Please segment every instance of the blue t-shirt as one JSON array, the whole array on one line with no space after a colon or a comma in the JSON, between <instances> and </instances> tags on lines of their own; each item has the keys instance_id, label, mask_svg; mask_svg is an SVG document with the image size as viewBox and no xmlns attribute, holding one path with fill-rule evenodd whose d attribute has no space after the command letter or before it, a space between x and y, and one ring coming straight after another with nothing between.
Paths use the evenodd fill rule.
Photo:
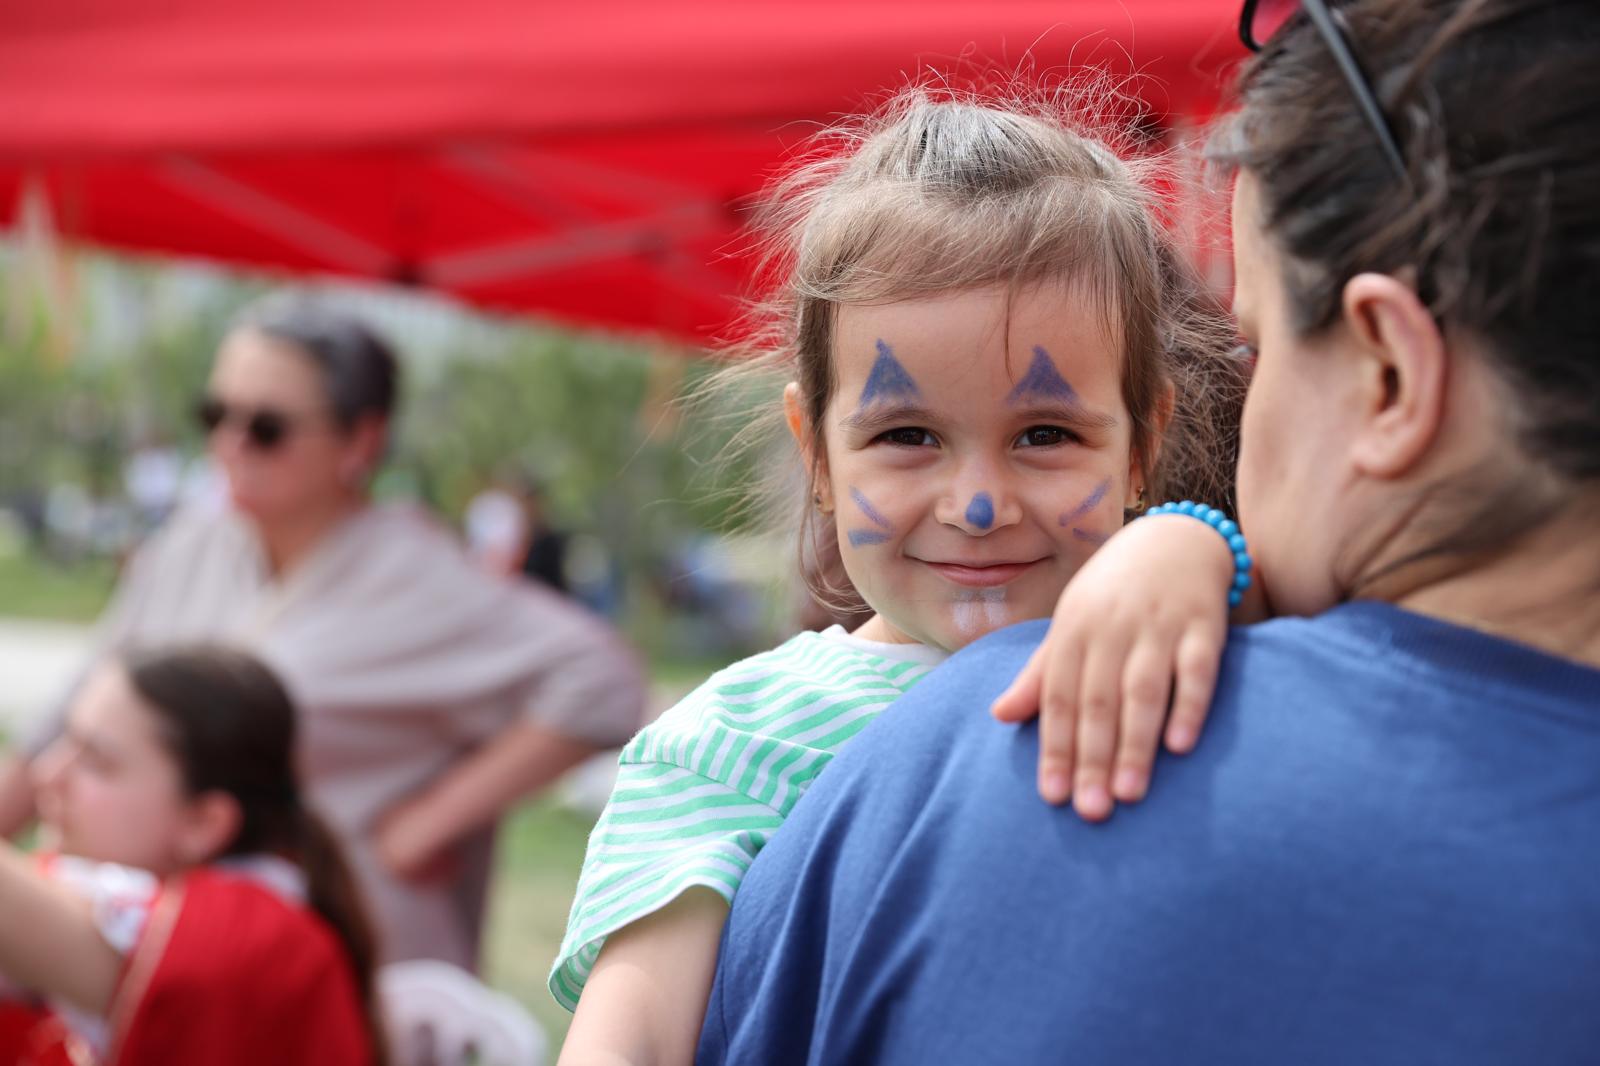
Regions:
<instances>
[{"instance_id":1,"label":"blue t-shirt","mask_svg":"<svg viewBox=\"0 0 1600 1066\"><path fill-rule=\"evenodd\" d=\"M832 763L750 870L730 914L698 1056L701 1063L1039 1063L1330 1064L1556 1064L1600 1062L1600 672L1382 604L1356 603L1309 620L1279 620L1232 633L1211 718L1195 754L1161 760L1150 798L1094 827L1036 796L1037 728L997 725L985 711L1043 636L1042 622L1009 628L957 655L891 708Z\"/></svg>"}]
</instances>

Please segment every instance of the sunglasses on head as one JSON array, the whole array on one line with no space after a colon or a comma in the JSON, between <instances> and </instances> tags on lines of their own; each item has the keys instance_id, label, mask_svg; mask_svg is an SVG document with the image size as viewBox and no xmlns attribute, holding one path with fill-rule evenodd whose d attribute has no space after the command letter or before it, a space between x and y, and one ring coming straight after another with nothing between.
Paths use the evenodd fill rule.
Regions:
<instances>
[{"instance_id":1,"label":"sunglasses on head","mask_svg":"<svg viewBox=\"0 0 1600 1066\"><path fill-rule=\"evenodd\" d=\"M1389 165L1401 182L1409 186L1410 182L1398 141L1380 105L1370 80L1362 70L1340 25L1341 19L1325 0L1246 0L1240 15L1240 36L1246 47L1255 52L1261 52L1271 38L1298 12L1303 12L1312 23L1332 55L1364 117L1374 133Z\"/></svg>"},{"instance_id":2,"label":"sunglasses on head","mask_svg":"<svg viewBox=\"0 0 1600 1066\"><path fill-rule=\"evenodd\" d=\"M197 421L209 437L228 422L240 425L250 446L263 451L270 451L280 446L288 437L296 421L287 413L269 408L251 408L230 405L216 397L206 397L199 402L195 411Z\"/></svg>"}]
</instances>

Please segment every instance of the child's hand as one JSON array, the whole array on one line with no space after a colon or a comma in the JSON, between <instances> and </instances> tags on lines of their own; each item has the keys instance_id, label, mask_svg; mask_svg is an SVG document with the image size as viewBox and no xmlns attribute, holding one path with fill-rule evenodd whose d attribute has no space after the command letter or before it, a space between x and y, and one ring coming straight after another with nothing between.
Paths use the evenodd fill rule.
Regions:
<instances>
[{"instance_id":1,"label":"child's hand","mask_svg":"<svg viewBox=\"0 0 1600 1066\"><path fill-rule=\"evenodd\" d=\"M1046 801L1057 805L1071 797L1080 816L1097 821L1110 816L1116 800L1135 803L1145 795L1163 726L1168 750L1182 754L1192 749L1208 711L1228 623L1228 593L1234 573L1234 556L1216 531L1187 516L1157 515L1132 522L1092 556L1062 593L1047 636L1011 687L995 702L991 712L1003 721L1021 722L1042 711L1039 791Z\"/></svg>"}]
</instances>

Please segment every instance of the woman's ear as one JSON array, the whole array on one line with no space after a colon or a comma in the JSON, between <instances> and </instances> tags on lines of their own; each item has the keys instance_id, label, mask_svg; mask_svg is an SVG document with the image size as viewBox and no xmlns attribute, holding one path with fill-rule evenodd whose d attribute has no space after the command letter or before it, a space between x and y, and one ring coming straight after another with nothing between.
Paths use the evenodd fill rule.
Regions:
<instances>
[{"instance_id":1,"label":"woman's ear","mask_svg":"<svg viewBox=\"0 0 1600 1066\"><path fill-rule=\"evenodd\" d=\"M364 488L383 460L387 449L389 426L388 417L380 415L367 415L361 417L349 431L344 453L340 460L339 474L345 484L353 488Z\"/></svg>"},{"instance_id":2,"label":"woman's ear","mask_svg":"<svg viewBox=\"0 0 1600 1066\"><path fill-rule=\"evenodd\" d=\"M208 862L225 853L237 837L242 826L243 812L238 800L233 796L220 790L209 790L194 797L189 801L185 819L179 829L176 850L178 858L186 865L192 866Z\"/></svg>"},{"instance_id":3,"label":"woman's ear","mask_svg":"<svg viewBox=\"0 0 1600 1066\"><path fill-rule=\"evenodd\" d=\"M783 399L786 422L798 446L805 469L813 475L812 490L816 497L812 503L824 513L831 513L834 507L825 454L817 450L815 436L812 431L804 409L801 389L798 382L790 382L784 389Z\"/></svg>"},{"instance_id":4,"label":"woman's ear","mask_svg":"<svg viewBox=\"0 0 1600 1066\"><path fill-rule=\"evenodd\" d=\"M1404 476L1427 452L1443 426L1448 385L1449 362L1444 338L1436 321L1411 288L1402 281L1384 274L1364 273L1346 283L1343 294L1343 313L1358 363L1356 381L1359 423L1352 456L1359 470L1372 477L1388 479Z\"/></svg>"},{"instance_id":5,"label":"woman's ear","mask_svg":"<svg viewBox=\"0 0 1600 1066\"><path fill-rule=\"evenodd\" d=\"M1145 441L1130 448L1128 477L1124 510L1136 509L1146 486L1159 461L1165 437L1175 412L1176 400L1176 387L1171 381L1165 381L1152 409L1151 424Z\"/></svg>"}]
</instances>

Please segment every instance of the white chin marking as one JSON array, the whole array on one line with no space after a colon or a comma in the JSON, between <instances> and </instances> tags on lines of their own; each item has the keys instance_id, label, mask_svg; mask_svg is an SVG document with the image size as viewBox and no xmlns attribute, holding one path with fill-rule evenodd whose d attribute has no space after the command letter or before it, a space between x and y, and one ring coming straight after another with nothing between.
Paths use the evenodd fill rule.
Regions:
<instances>
[{"instance_id":1,"label":"white chin marking","mask_svg":"<svg viewBox=\"0 0 1600 1066\"><path fill-rule=\"evenodd\" d=\"M981 605L974 600L964 599L957 601L954 605L954 620L956 628L963 636L970 637L977 632L981 623Z\"/></svg>"},{"instance_id":2,"label":"white chin marking","mask_svg":"<svg viewBox=\"0 0 1600 1066\"><path fill-rule=\"evenodd\" d=\"M953 616L956 629L965 637L972 637L983 631L999 628L1006 624L1006 589L1000 587L961 592L953 605Z\"/></svg>"},{"instance_id":3,"label":"white chin marking","mask_svg":"<svg viewBox=\"0 0 1600 1066\"><path fill-rule=\"evenodd\" d=\"M1006 622L1006 589L1002 587L982 590L981 599L988 628L992 630L1003 627Z\"/></svg>"}]
</instances>

